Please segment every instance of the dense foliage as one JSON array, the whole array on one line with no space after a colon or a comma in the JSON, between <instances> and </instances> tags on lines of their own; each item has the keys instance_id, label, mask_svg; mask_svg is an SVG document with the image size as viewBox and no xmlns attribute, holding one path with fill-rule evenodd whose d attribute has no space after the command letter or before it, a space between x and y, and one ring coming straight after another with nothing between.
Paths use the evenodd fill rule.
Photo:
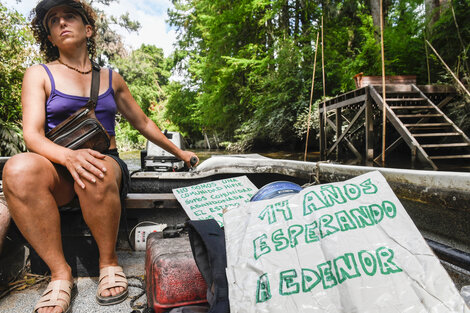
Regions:
<instances>
[{"instance_id":1,"label":"dense foliage","mask_svg":"<svg viewBox=\"0 0 470 313\"><path fill-rule=\"evenodd\" d=\"M296 0L172 0L174 6L169 12L169 23L176 28L178 36L177 47L171 58L165 58L161 49L145 45L134 51L128 51L119 35L110 26L116 24L135 32L140 24L131 20L132 16L127 13L118 18L105 15L105 10L97 10L99 17L98 59L101 64L111 66L123 76L140 106L162 129L178 130L195 140L201 139L205 133L211 138L216 136L234 149L242 150L281 147L299 148L305 138L314 56L318 52L313 98L314 110L325 94L330 97L355 88L353 75L362 72L366 75L381 75L381 67L378 1L350 0L318 1ZM385 65L387 75L417 74L419 84L456 82L425 44L425 39L429 40L463 83L470 84L470 67L468 58L470 46L470 21L467 17L470 7L470 0L451 0L438 2L430 0L384 0L385 24ZM21 119L20 94L21 80L25 67L36 61L31 36L25 25L25 19L15 12L8 11L0 2L0 57L2 61L0 65L0 131L2 155L16 153L21 149L19 133ZM119 148L141 147L145 141L122 117L118 115L117 136ZM446 111L467 133L470 129L470 101L464 95L455 102L448 105ZM315 143L316 114L313 110L311 141ZM183 79L176 82L169 82L171 70ZM322 30L323 17L323 46L315 43L317 36ZM324 60L325 90L322 85L322 56ZM108 5L115 0L95 0L100 4Z\"/></svg>"},{"instance_id":2,"label":"dense foliage","mask_svg":"<svg viewBox=\"0 0 470 313\"><path fill-rule=\"evenodd\" d=\"M163 117L164 105L166 101L166 94L163 88L168 85L170 74L170 64L163 54L163 50L151 45L143 45L138 49L134 51L129 55L123 58L115 58L113 65L128 84L131 93L146 115L153 119L161 128L170 128L169 124ZM120 149L124 150L135 148L142 148L145 142L144 138L125 120L118 117L119 121L117 131L117 141Z\"/></svg>"},{"instance_id":3,"label":"dense foliage","mask_svg":"<svg viewBox=\"0 0 470 313\"><path fill-rule=\"evenodd\" d=\"M325 2L298 0L236 0L232 2L207 0L173 0L174 9L170 11L170 23L179 30L177 57L177 68L185 73L187 78L184 84L175 85L170 96L168 117L183 122L180 126L187 131L218 132L227 140L239 142L236 146L242 149L253 147L295 145L303 137L295 136L292 125L306 122L305 113L308 107L314 51L322 48L314 46L316 35L321 29L321 19L323 15L324 55L326 83L325 94L331 96L354 89L353 75L362 72L366 75L381 75L380 36L377 26L379 19L371 5L376 5L375 1L346 0ZM413 74L418 76L418 83L445 81L446 75L440 70L442 66L431 57L431 76L428 77L426 54L424 40L426 28L433 42L444 47L453 37L453 44L442 50L446 57L453 60L452 65L468 75L467 46L465 46L469 24L463 12L468 12L468 0L448 1L455 6L456 19L460 24L460 32L456 31L452 15L447 7L437 8L442 14L434 26L425 15L423 0L391 0L385 2L385 54L387 75L399 75ZM320 69L315 78L314 101L322 97L322 74ZM320 65L321 50L317 64Z\"/></svg>"},{"instance_id":4,"label":"dense foliage","mask_svg":"<svg viewBox=\"0 0 470 313\"><path fill-rule=\"evenodd\" d=\"M21 91L21 84L24 72L27 66L36 60L36 53L33 47L34 40L27 26L25 18L17 12L8 10L0 1L0 155L4 156L13 155L25 149L22 139L21 124L21 107L20 103Z\"/></svg>"}]
</instances>

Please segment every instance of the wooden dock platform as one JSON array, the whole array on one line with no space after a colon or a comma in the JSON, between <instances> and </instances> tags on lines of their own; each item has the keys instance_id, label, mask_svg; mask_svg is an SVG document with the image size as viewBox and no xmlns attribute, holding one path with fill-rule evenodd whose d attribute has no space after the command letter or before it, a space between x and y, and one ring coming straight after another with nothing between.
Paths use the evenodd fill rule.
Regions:
<instances>
[{"instance_id":1,"label":"wooden dock platform","mask_svg":"<svg viewBox=\"0 0 470 313\"><path fill-rule=\"evenodd\" d=\"M418 161L422 166L438 170L445 164L451 162L463 167L468 166L470 158L470 139L441 109L457 95L455 89L449 86L427 85L419 86L413 83L407 84L391 84L386 86L386 99L383 98L381 85L364 85L358 84L359 88L322 102L319 109L320 131L320 156L322 160L332 159L334 151L336 160L341 158L341 147L346 147L355 155L357 163L365 163L366 165L379 164L382 154L376 143L382 140L378 135L382 132L374 121L381 117L385 108L387 120L397 133L386 140L387 146L385 151L386 155L396 149L403 142L410 148L411 165L414 169ZM353 142L354 136L361 128L365 134L365 147L356 147Z\"/></svg>"}]
</instances>

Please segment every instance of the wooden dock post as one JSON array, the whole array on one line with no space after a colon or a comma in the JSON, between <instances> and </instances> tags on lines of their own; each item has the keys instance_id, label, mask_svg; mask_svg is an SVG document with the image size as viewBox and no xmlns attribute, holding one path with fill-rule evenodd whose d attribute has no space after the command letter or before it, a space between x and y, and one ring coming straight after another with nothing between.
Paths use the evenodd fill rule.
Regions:
<instances>
[{"instance_id":1,"label":"wooden dock post","mask_svg":"<svg viewBox=\"0 0 470 313\"><path fill-rule=\"evenodd\" d=\"M322 161L326 160L326 127L324 117L324 115L322 115L327 113L325 111L324 113L320 107L319 113L320 131L320 144L319 142L320 148L320 160Z\"/></svg>"},{"instance_id":2,"label":"wooden dock post","mask_svg":"<svg viewBox=\"0 0 470 313\"><path fill-rule=\"evenodd\" d=\"M341 137L342 131L342 121L341 108L337 108L336 111L336 140L337 140ZM340 159L340 147L339 143L336 147L336 161L339 161Z\"/></svg>"},{"instance_id":3,"label":"wooden dock post","mask_svg":"<svg viewBox=\"0 0 470 313\"><path fill-rule=\"evenodd\" d=\"M366 156L365 161L367 166L373 166L374 150L374 136L373 113L372 102L369 94L369 90L367 87L366 91L365 110L365 138L366 136L365 153Z\"/></svg>"}]
</instances>

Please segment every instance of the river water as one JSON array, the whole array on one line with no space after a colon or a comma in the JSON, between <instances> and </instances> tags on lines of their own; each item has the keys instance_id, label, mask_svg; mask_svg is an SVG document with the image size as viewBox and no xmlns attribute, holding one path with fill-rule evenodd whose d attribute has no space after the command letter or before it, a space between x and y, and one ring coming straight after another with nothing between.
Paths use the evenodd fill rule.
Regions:
<instances>
[{"instance_id":1,"label":"river water","mask_svg":"<svg viewBox=\"0 0 470 313\"><path fill-rule=\"evenodd\" d=\"M304 152L280 151L272 151L270 152L249 152L252 153L258 153L264 156L275 159L283 159L304 161ZM121 158L125 161L129 168L130 172L137 170L141 168L140 161L140 151L126 151L120 153ZM190 150L197 154L201 162L209 158L213 155L229 155L234 153L223 150ZM319 160L319 152L308 152L306 161L310 161L315 162Z\"/></svg>"}]
</instances>

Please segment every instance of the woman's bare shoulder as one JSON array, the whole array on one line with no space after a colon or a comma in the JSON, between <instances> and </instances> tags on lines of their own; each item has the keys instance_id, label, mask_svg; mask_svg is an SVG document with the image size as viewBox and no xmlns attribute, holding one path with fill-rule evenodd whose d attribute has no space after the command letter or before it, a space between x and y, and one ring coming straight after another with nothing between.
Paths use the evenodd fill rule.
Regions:
<instances>
[{"instance_id":1,"label":"woman's bare shoulder","mask_svg":"<svg viewBox=\"0 0 470 313\"><path fill-rule=\"evenodd\" d=\"M118 92L123 90L124 87L126 87L126 84L122 76L117 72L113 70L112 71L112 81L113 89Z\"/></svg>"},{"instance_id":2,"label":"woman's bare shoulder","mask_svg":"<svg viewBox=\"0 0 470 313\"><path fill-rule=\"evenodd\" d=\"M41 64L35 64L26 69L25 74L25 76L30 76L39 77L43 75L46 75L47 73L44 68Z\"/></svg>"},{"instance_id":3,"label":"woman's bare shoulder","mask_svg":"<svg viewBox=\"0 0 470 313\"><path fill-rule=\"evenodd\" d=\"M43 66L39 64L35 64L37 65L33 65L26 69L23 80L23 91L24 89L33 88L45 88L47 85L49 89L50 87L48 81L49 81L47 73Z\"/></svg>"}]
</instances>

